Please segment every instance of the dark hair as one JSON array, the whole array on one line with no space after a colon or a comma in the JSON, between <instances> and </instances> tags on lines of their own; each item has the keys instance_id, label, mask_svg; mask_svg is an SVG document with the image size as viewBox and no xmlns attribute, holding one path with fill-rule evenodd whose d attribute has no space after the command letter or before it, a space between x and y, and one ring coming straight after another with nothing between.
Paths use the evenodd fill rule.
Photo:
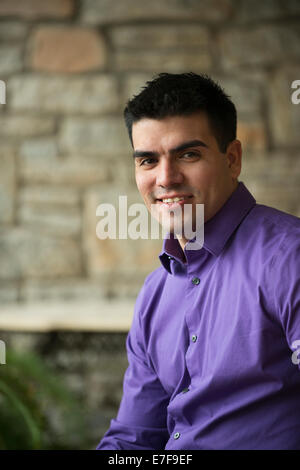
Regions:
<instances>
[{"instance_id":1,"label":"dark hair","mask_svg":"<svg viewBox=\"0 0 300 470\"><path fill-rule=\"evenodd\" d=\"M225 152L229 143L236 138L236 122L237 118L235 106L219 85L208 76L204 74L199 75L191 72L189 73L175 74L161 73L154 77L151 81L147 81L141 92L128 101L124 111L124 118L132 145L132 124L143 118L161 119L168 116L189 115L199 111L203 111L207 114L211 127L213 133L219 146L220 152Z\"/></svg>"}]
</instances>

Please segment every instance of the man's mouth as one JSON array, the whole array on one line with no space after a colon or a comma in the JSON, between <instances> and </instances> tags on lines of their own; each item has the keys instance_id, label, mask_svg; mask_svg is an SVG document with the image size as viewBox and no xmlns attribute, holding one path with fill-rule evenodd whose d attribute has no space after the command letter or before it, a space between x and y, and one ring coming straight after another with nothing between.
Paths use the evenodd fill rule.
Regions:
<instances>
[{"instance_id":1,"label":"man's mouth","mask_svg":"<svg viewBox=\"0 0 300 470\"><path fill-rule=\"evenodd\" d=\"M157 199L156 200L157 203L162 205L166 207L181 205L181 206L186 203L191 202L192 195L188 196L180 196L168 197Z\"/></svg>"}]
</instances>

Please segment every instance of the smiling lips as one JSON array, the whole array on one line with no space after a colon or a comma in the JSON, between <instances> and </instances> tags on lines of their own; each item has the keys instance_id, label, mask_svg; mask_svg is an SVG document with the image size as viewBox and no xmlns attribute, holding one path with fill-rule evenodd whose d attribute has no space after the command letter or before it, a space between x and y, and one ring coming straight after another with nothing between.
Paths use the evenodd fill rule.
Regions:
<instances>
[{"instance_id":1,"label":"smiling lips","mask_svg":"<svg viewBox=\"0 0 300 470\"><path fill-rule=\"evenodd\" d=\"M157 200L158 203L165 206L178 205L182 205L189 199L193 197L194 196L188 195L190 196L185 195L181 196L177 195L179 196L167 197L166 197L158 199Z\"/></svg>"}]
</instances>

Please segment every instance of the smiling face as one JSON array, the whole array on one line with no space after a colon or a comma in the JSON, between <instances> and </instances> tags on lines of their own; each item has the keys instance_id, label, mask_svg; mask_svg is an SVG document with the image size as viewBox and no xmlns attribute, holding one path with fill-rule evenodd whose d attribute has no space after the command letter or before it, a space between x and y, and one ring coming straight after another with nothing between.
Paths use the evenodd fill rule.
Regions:
<instances>
[{"instance_id":1,"label":"smiling face","mask_svg":"<svg viewBox=\"0 0 300 470\"><path fill-rule=\"evenodd\" d=\"M176 207L180 207L182 214L180 221L176 220L176 213L170 229L176 233L176 226L182 225L184 220L184 205L192 204L193 229L195 228L196 204L204 204L204 218L205 222L214 216L230 196L237 186L237 179L241 170L241 145L239 141L235 140L229 144L226 153L220 152L217 141L211 130L207 116L204 112L198 112L192 115L167 117L161 120L144 118L133 124L132 134L135 162L135 172L137 187L147 207L156 218L161 218L172 209L176 211ZM177 197L183 198L180 202L162 201L164 199ZM187 240L183 238L180 243L183 248Z\"/></svg>"}]
</instances>

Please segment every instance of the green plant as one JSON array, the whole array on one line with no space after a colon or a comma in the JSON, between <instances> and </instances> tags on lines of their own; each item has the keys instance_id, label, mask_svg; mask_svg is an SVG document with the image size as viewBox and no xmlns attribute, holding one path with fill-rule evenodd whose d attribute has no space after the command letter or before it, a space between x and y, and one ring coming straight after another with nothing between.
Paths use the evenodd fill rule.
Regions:
<instances>
[{"instance_id":1,"label":"green plant","mask_svg":"<svg viewBox=\"0 0 300 470\"><path fill-rule=\"evenodd\" d=\"M51 368L45 365L41 358L31 353L22 354L6 349L6 365L0 365L0 449L62 449L75 448L76 437L80 436L80 442L84 445L86 434L85 422L81 406L73 394Z\"/></svg>"}]
</instances>

